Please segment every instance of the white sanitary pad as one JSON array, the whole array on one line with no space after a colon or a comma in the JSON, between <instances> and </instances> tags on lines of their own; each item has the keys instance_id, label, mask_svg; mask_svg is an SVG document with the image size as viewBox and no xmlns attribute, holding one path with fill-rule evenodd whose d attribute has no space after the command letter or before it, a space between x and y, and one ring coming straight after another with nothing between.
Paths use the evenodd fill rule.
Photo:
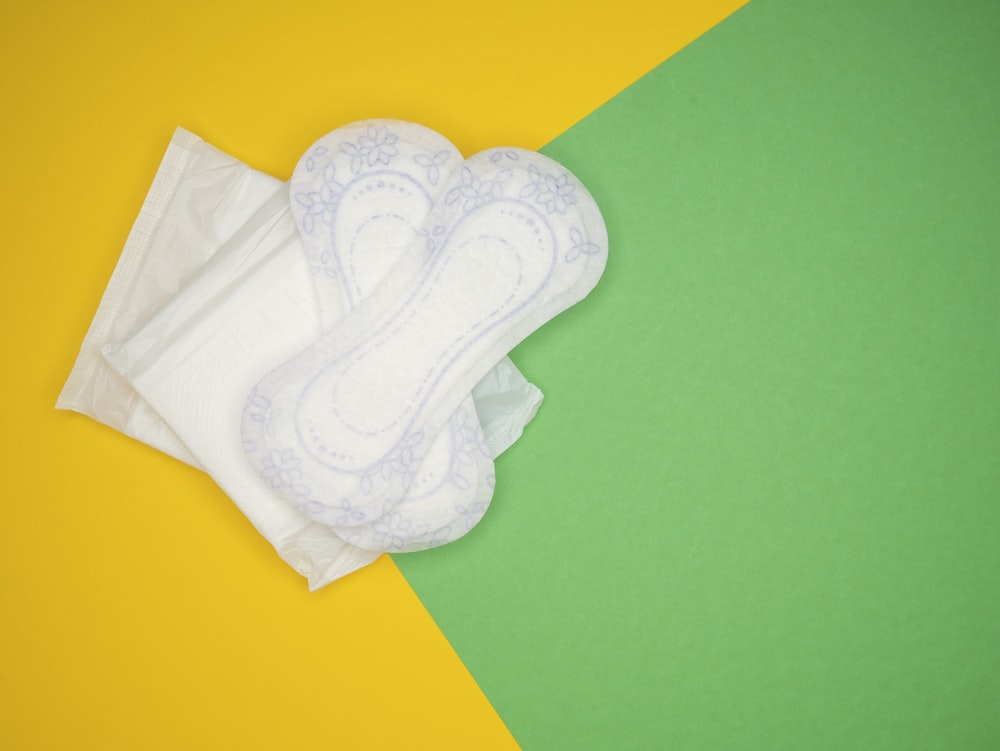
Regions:
<instances>
[{"instance_id":1,"label":"white sanitary pad","mask_svg":"<svg viewBox=\"0 0 1000 751\"><path fill-rule=\"evenodd\" d=\"M437 438L470 389L501 356L544 322L584 297L598 281L606 262L607 234L600 212L585 188L559 164L537 153L515 149L492 149L468 159L439 186L422 185L434 205L419 231L403 220L383 219L384 225L406 224L413 243L373 291L323 338L261 379L248 398L242 424L247 456L262 476L273 478L277 464L295 470L273 486L295 509L345 535L394 513L420 475L417 468L434 449ZM397 159L443 170L449 159L437 160L433 148L405 159L391 128L366 134L367 153L360 155L357 142L342 142L335 151L348 157L349 170L373 168L372 157L390 169ZM340 227L336 216L328 217L334 230L319 244L343 290L349 290L347 253L367 211L351 219L349 232ZM362 201L369 191L405 192L411 186L377 174L342 195ZM338 157L326 180L311 186L334 194L342 158ZM407 163L406 173L420 182Z\"/></svg>"},{"instance_id":2,"label":"white sanitary pad","mask_svg":"<svg viewBox=\"0 0 1000 751\"><path fill-rule=\"evenodd\" d=\"M430 211L463 159L457 149L440 134L413 123L378 120L347 125L319 139L300 161L290 182L291 204L311 266L325 329L330 328L363 301L400 262L404 253L415 253L426 259L427 243L413 241L420 237ZM416 550L449 542L468 532L486 513L495 481L492 463L470 393L452 415L448 425L436 435L424 460L412 468L414 476L405 496L365 517L343 507L331 525L339 536L360 547L398 551ZM265 478L277 489L300 488L297 459L285 450L259 457ZM300 494L296 510L312 509L325 501Z\"/></svg>"},{"instance_id":3,"label":"white sanitary pad","mask_svg":"<svg viewBox=\"0 0 1000 751\"><path fill-rule=\"evenodd\" d=\"M413 549L418 525L398 514L386 516L381 527L355 524L372 551L347 544L328 527L311 521L276 498L270 480L286 478L293 469L279 462L266 477L250 471L243 458L239 430L244 397L256 380L270 369L315 341L324 331L305 252L289 209L288 189L279 181L254 171L181 129L172 141L57 406L82 412L209 471L286 561L307 577L314 589L373 560L381 549ZM516 438L537 407L541 395L505 360L476 387L480 418L467 414L451 435L454 446L477 432L480 420L488 431L490 452L495 456ZM446 541L457 529L426 528L417 548ZM127 377L126 381L100 359L99 347L106 346L108 356ZM482 488L490 478L462 476L472 486ZM473 493L466 507L480 509ZM329 323L333 306L322 304Z\"/></svg>"}]
</instances>

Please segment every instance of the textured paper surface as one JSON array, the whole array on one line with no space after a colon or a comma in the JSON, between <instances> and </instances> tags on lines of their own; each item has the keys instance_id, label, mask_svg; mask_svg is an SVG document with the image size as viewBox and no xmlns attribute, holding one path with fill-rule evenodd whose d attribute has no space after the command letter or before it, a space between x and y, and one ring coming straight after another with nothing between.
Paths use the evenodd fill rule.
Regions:
<instances>
[{"instance_id":1,"label":"textured paper surface","mask_svg":"<svg viewBox=\"0 0 1000 751\"><path fill-rule=\"evenodd\" d=\"M993 4L753 2L542 150L574 169L602 205L611 237L607 272L590 299L518 348L514 356L547 394L545 417L497 466L498 494L475 542L396 562L525 749L990 749L1000 747L1000 583L1000 148L1000 28Z\"/></svg>"}]
</instances>

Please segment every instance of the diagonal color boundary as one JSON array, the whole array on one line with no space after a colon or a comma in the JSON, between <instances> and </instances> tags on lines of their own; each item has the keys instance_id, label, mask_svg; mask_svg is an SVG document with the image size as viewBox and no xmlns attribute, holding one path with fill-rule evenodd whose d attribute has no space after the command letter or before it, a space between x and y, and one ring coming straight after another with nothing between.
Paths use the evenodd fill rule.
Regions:
<instances>
[{"instance_id":1,"label":"diagonal color boundary","mask_svg":"<svg viewBox=\"0 0 1000 751\"><path fill-rule=\"evenodd\" d=\"M592 297L531 337L513 354L548 397L528 436L498 463L498 499L481 529L466 542L396 562L523 748L988 749L1000 743L999 639L1000 473L1000 265L996 260L1000 163L995 130L1000 117L1000 19L990 6L847 2L838 4L761 0L746 7L543 149L582 176L604 209L612 238L608 271Z\"/></svg>"}]
</instances>

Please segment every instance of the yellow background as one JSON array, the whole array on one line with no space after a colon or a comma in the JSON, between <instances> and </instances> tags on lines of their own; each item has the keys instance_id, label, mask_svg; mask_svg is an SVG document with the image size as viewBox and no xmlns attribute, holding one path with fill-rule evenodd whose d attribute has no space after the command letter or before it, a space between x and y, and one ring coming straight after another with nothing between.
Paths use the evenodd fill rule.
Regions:
<instances>
[{"instance_id":1,"label":"yellow background","mask_svg":"<svg viewBox=\"0 0 1000 751\"><path fill-rule=\"evenodd\" d=\"M334 747L339 748L516 748L516 743L388 557L312 596L207 477L81 416L52 409L173 128L180 124L255 167L286 179L302 151L323 133L352 120L380 116L415 120L443 132L466 154L502 143L538 149L742 4L745 0L544 4L531 0L485 3L185 2L6 2L0 12L0 76L4 273L0 298L6 353L3 380L2 652L0 659L0 747L13 749Z\"/></svg>"}]
</instances>

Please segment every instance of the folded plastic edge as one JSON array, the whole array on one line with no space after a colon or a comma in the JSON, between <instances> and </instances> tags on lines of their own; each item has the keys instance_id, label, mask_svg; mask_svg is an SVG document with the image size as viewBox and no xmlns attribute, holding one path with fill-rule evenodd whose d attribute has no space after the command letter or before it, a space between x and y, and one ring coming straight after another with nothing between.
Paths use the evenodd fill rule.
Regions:
<instances>
[{"instance_id":1,"label":"folded plastic edge","mask_svg":"<svg viewBox=\"0 0 1000 751\"><path fill-rule=\"evenodd\" d=\"M145 263L161 222L178 188L195 149L203 143L202 139L179 126L173 134L132 228L88 330L81 345L79 354L55 404L55 408L79 412L101 422L101 418L85 405L84 392L93 383L97 368L102 359L99 347L106 342L121 308L128 297Z\"/></svg>"}]
</instances>

